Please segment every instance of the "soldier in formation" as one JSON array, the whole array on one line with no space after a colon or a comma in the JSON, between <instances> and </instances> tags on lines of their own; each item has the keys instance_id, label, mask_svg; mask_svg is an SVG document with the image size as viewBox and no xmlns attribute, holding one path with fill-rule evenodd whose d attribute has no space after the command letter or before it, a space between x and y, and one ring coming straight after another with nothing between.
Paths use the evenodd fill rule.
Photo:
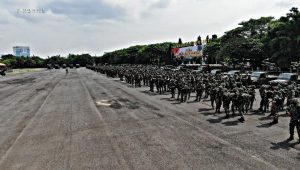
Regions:
<instances>
[{"instance_id":1,"label":"soldier in formation","mask_svg":"<svg viewBox=\"0 0 300 170\"><path fill-rule=\"evenodd\" d=\"M244 123L245 119L244 115L250 110L253 109L256 94L255 87L251 83L248 76L241 76L213 75L209 73L197 73L188 71L178 70L162 69L156 66L132 65L104 65L100 66L87 66L91 69L114 78L119 77L120 80L126 82L134 87L148 86L150 91L154 93L163 94L170 93L172 98L181 102L186 102L190 100L192 92L196 94L194 101L199 102L204 98L210 100L211 107L215 110L216 113L221 113L222 106L225 113L225 118L230 118L230 112L233 118L238 113L240 116L240 121ZM300 86L296 84L292 84L288 86L277 85L279 86L262 85L259 89L259 93L261 100L259 110L262 112L272 111L269 116L273 118L272 124L278 123L278 112L283 110L285 105L285 98L287 102L288 107L293 99L300 96Z\"/></svg>"},{"instance_id":2,"label":"soldier in formation","mask_svg":"<svg viewBox=\"0 0 300 170\"><path fill-rule=\"evenodd\" d=\"M294 131L296 127L296 129L298 134L299 139L300 138L300 105L299 99L291 99L289 104L290 104L288 108L287 113L290 117L290 121L289 126L290 137L288 138L289 142L290 140L294 140ZM300 139L298 141L298 143L300 143Z\"/></svg>"}]
</instances>

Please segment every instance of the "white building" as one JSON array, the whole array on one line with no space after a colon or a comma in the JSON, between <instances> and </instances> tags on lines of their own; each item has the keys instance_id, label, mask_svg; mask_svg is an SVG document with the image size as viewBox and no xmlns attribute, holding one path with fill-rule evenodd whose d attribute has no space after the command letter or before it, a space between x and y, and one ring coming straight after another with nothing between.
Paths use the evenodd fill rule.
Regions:
<instances>
[{"instance_id":1,"label":"white building","mask_svg":"<svg viewBox=\"0 0 300 170\"><path fill-rule=\"evenodd\" d=\"M30 47L26 46L17 46L13 47L13 53L14 55L19 57L22 56L29 57L30 55Z\"/></svg>"}]
</instances>

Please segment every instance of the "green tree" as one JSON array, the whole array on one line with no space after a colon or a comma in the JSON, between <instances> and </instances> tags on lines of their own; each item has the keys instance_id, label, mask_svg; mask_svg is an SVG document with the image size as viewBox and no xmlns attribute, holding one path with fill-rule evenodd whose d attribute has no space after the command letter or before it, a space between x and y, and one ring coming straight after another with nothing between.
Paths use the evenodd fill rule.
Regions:
<instances>
[{"instance_id":1,"label":"green tree","mask_svg":"<svg viewBox=\"0 0 300 170\"><path fill-rule=\"evenodd\" d=\"M269 49L269 54L271 59L275 61L282 67L287 68L289 67L291 62L294 61L299 61L300 59L300 14L297 8L292 8L288 14L284 17L282 17L278 20L273 22L272 23L269 28L268 35L266 39L266 48Z\"/></svg>"}]
</instances>

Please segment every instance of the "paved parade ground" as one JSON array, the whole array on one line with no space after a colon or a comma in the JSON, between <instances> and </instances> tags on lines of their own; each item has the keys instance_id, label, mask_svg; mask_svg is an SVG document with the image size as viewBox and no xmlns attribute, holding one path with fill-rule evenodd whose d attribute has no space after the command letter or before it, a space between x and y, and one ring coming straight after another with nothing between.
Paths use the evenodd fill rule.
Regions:
<instances>
[{"instance_id":1,"label":"paved parade ground","mask_svg":"<svg viewBox=\"0 0 300 170\"><path fill-rule=\"evenodd\" d=\"M259 112L253 111L245 115L246 122L242 123L238 121L239 116L224 120L225 113L215 114L209 105L209 101L194 102L194 93L189 102L180 104L177 100L170 99L171 94L159 95L149 92L149 87L134 88L118 79L113 79L84 68L70 69L68 75L63 69L57 70L42 70L37 72L5 77L0 77L0 170L21 169L55 169L108 169L147 169L151 170L162 169L300 169L300 144L297 143L298 137L295 132L295 140L289 142L285 141L289 136L289 120L284 111L280 113L279 124L271 126L267 123L272 121L267 115ZM258 108L260 99L258 93L254 109Z\"/></svg>"}]
</instances>

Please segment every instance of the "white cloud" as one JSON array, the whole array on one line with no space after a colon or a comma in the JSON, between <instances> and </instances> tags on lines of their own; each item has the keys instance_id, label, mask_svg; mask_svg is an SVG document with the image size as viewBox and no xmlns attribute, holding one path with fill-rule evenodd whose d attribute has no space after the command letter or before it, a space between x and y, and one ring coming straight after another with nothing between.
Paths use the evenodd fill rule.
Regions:
<instances>
[{"instance_id":1,"label":"white cloud","mask_svg":"<svg viewBox=\"0 0 300 170\"><path fill-rule=\"evenodd\" d=\"M0 2L0 30L2 34L2 38L0 38L0 53L12 53L12 46L19 45L29 45L33 54L45 56L57 54L80 53L88 52L93 55L137 44L142 44L169 41L177 41L180 36L185 41L193 41L199 34L203 37L216 33L220 35L232 28L236 27L239 22L253 18L257 18L263 16L273 16L278 17L286 14L292 6L300 6L300 1L293 1L293 2L281 0L229 0L139 0L86 0L82 1L70 0L48 0L44 1L30 0L25 1L21 0L4 0ZM47 12L44 14L16 14L17 9L23 8L44 8Z\"/></svg>"}]
</instances>

